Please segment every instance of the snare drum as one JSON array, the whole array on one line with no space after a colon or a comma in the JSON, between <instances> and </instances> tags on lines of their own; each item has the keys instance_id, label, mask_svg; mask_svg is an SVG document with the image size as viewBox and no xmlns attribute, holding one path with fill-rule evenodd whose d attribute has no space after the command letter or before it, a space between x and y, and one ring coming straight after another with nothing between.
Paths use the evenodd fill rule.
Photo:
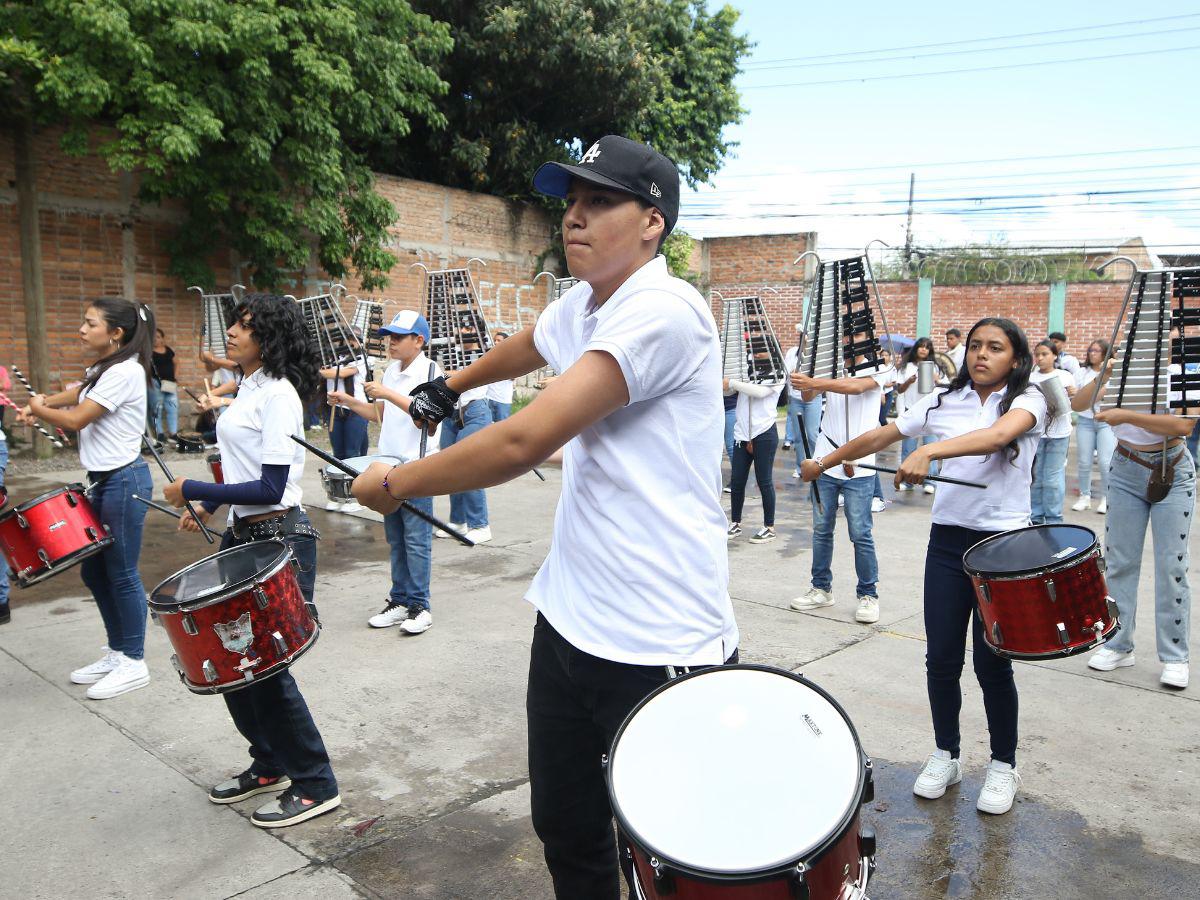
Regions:
<instances>
[{"instance_id":1,"label":"snare drum","mask_svg":"<svg viewBox=\"0 0 1200 900\"><path fill-rule=\"evenodd\" d=\"M1085 527L1062 524L1029 526L995 535L971 547L963 557L963 567L975 586L977 606L986 642L999 656L1022 659L1053 659L1087 651L1106 641L1119 626L1116 603L1107 595L1104 560L1095 533Z\"/></svg>"},{"instance_id":2,"label":"snare drum","mask_svg":"<svg viewBox=\"0 0 1200 900\"><path fill-rule=\"evenodd\" d=\"M103 550L114 542L107 526L103 525L89 501L81 484L70 484L15 507L0 515L0 548L8 563L10 572L20 587L27 587L61 572L88 557Z\"/></svg>"},{"instance_id":3,"label":"snare drum","mask_svg":"<svg viewBox=\"0 0 1200 900\"><path fill-rule=\"evenodd\" d=\"M874 863L874 831L859 825L860 806L873 798L872 769L848 717L832 697L810 681L787 671L754 665L732 665L699 670L666 683L644 698L621 726L607 761L607 779L611 803L621 830L621 854L634 865L636 898L683 900L863 900Z\"/></svg>"},{"instance_id":4,"label":"snare drum","mask_svg":"<svg viewBox=\"0 0 1200 900\"><path fill-rule=\"evenodd\" d=\"M206 461L212 475L214 482L219 484L223 484L223 472L220 453L215 453L207 456Z\"/></svg>"},{"instance_id":5,"label":"snare drum","mask_svg":"<svg viewBox=\"0 0 1200 900\"><path fill-rule=\"evenodd\" d=\"M268 540L240 545L200 560L164 580L150 595L149 605L165 629L175 651L171 661L189 690L195 693L228 693L283 671L314 644L321 630L304 599L291 564L291 551L282 540Z\"/></svg>"},{"instance_id":6,"label":"snare drum","mask_svg":"<svg viewBox=\"0 0 1200 900\"><path fill-rule=\"evenodd\" d=\"M334 502L353 502L354 498L351 489L354 478L333 465L327 465L321 469L321 477L328 499ZM399 457L387 455L369 455L344 459L343 463L359 473L364 472L373 462L385 462L396 465L404 461Z\"/></svg>"}]
</instances>

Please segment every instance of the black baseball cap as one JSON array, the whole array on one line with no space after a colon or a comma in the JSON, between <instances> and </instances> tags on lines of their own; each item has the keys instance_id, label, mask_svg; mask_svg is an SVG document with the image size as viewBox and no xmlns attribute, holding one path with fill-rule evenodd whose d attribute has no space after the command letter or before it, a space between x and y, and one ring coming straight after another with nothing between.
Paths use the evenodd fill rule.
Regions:
<instances>
[{"instance_id":1,"label":"black baseball cap","mask_svg":"<svg viewBox=\"0 0 1200 900\"><path fill-rule=\"evenodd\" d=\"M537 192L565 199L573 177L594 185L630 194L657 208L667 222L664 236L672 231L678 217L680 185L678 169L670 159L646 145L617 135L608 135L601 138L586 151L577 165L549 162L543 164L534 174L533 187Z\"/></svg>"}]
</instances>

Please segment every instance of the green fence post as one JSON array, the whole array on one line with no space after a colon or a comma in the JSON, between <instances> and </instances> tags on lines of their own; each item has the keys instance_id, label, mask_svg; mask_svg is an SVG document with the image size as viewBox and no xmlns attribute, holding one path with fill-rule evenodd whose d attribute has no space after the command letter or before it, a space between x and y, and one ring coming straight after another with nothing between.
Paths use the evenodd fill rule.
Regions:
<instances>
[{"instance_id":1,"label":"green fence post","mask_svg":"<svg viewBox=\"0 0 1200 900\"><path fill-rule=\"evenodd\" d=\"M1065 332L1065 309L1067 286L1066 281L1058 281L1050 284L1049 289L1048 324L1047 332Z\"/></svg>"},{"instance_id":2,"label":"green fence post","mask_svg":"<svg viewBox=\"0 0 1200 900\"><path fill-rule=\"evenodd\" d=\"M923 277L918 279L918 292L916 333L913 337L931 336L932 320L932 293L933 279Z\"/></svg>"}]
</instances>

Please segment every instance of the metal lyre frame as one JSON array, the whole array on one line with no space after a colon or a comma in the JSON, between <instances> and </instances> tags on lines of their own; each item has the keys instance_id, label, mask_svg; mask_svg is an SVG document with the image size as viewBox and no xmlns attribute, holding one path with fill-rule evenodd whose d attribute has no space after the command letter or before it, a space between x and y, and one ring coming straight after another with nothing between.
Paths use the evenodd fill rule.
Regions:
<instances>
[{"instance_id":1,"label":"metal lyre frame","mask_svg":"<svg viewBox=\"0 0 1200 900\"><path fill-rule=\"evenodd\" d=\"M486 266L486 261L472 257L463 268L430 270L422 263L413 263L408 269L420 268L425 273L425 315L430 327L429 356L448 373L461 370L492 348L493 342L470 271L472 261Z\"/></svg>"},{"instance_id":2,"label":"metal lyre frame","mask_svg":"<svg viewBox=\"0 0 1200 900\"><path fill-rule=\"evenodd\" d=\"M722 349L722 376L758 384L781 383L786 379L787 373L778 339L760 296L756 294L727 299L719 291L713 290L711 294L721 300L723 306ZM759 353L767 353L766 359L760 357ZM775 288L765 288L779 294Z\"/></svg>"},{"instance_id":3,"label":"metal lyre frame","mask_svg":"<svg viewBox=\"0 0 1200 900\"><path fill-rule=\"evenodd\" d=\"M196 292L200 300L201 326L199 330L199 347L201 352L206 351L220 358L227 358L226 331L229 326L228 318L246 290L241 284L233 286L230 292L218 294L206 294L200 286L190 286L187 292ZM234 290L240 288L240 294Z\"/></svg>"},{"instance_id":4,"label":"metal lyre frame","mask_svg":"<svg viewBox=\"0 0 1200 900\"><path fill-rule=\"evenodd\" d=\"M804 320L805 346L798 356L797 369L812 377L838 377L871 374L884 369L880 353L882 346L876 332L872 305L878 310L881 324L886 335L887 325L868 253L872 244L883 241L871 241L860 256L823 262L815 251L807 251L793 261L795 266L811 254L818 260L818 267L809 292L809 301ZM866 357L862 363L854 362L858 356ZM865 335L862 340L853 340L855 335ZM848 343L844 340L848 334L853 339Z\"/></svg>"}]
</instances>

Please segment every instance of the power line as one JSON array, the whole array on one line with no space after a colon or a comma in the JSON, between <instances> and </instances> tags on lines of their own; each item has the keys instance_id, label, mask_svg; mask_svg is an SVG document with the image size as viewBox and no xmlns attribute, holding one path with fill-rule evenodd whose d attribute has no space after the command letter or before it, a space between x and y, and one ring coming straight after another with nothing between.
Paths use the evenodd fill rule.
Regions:
<instances>
[{"instance_id":1,"label":"power line","mask_svg":"<svg viewBox=\"0 0 1200 900\"><path fill-rule=\"evenodd\" d=\"M924 72L869 76L854 78L823 80L780 84L753 85L742 87L741 90L758 90L791 88L905 79L951 74L957 74L1039 67L1102 60L1106 60L1172 53L1200 49L1200 45L1188 45L1181 47L1161 48L1150 50L1063 59L978 67L972 67Z\"/></svg>"},{"instance_id":2,"label":"power line","mask_svg":"<svg viewBox=\"0 0 1200 900\"><path fill-rule=\"evenodd\" d=\"M1119 22L998 36L993 37L969 39L948 42L942 41L931 43L884 48L874 50L856 51L800 57L749 61L747 65L775 64L781 62L797 61L867 55L878 53L951 46L960 46L971 44L1040 36L1098 30L1129 25L1149 24L1200 17L1200 13L1179 15Z\"/></svg>"}]
</instances>

